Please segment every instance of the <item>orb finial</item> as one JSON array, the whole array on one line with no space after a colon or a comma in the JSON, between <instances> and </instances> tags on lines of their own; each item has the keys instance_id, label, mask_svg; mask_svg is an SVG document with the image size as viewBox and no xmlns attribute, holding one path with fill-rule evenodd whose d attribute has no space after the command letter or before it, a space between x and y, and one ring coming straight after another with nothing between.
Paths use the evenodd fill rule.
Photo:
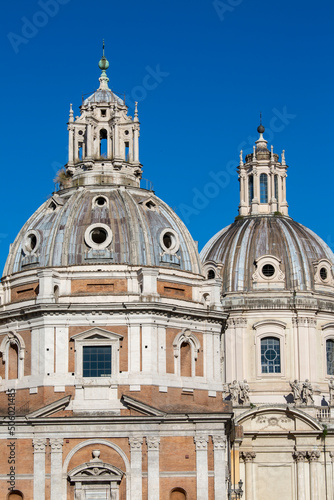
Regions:
<instances>
[{"instance_id":1,"label":"orb finial","mask_svg":"<svg viewBox=\"0 0 334 500\"><path fill-rule=\"evenodd\" d=\"M105 48L104 38L103 40L103 53L102 57L99 62L98 64L100 69L103 71L107 70L109 67L109 63L105 56L104 50Z\"/></svg>"},{"instance_id":2,"label":"orb finial","mask_svg":"<svg viewBox=\"0 0 334 500\"><path fill-rule=\"evenodd\" d=\"M257 129L258 133L263 134L265 131L265 129L263 125L262 124L262 112L260 112L260 124L258 128Z\"/></svg>"}]
</instances>

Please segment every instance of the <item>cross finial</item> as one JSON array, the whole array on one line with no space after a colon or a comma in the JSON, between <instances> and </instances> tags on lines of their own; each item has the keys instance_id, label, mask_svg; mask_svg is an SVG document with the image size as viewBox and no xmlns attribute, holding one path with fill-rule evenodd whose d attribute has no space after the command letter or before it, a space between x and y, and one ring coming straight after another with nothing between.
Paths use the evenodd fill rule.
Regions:
<instances>
[{"instance_id":1,"label":"cross finial","mask_svg":"<svg viewBox=\"0 0 334 500\"><path fill-rule=\"evenodd\" d=\"M103 38L103 58L105 54L104 53L105 47L105 43Z\"/></svg>"}]
</instances>

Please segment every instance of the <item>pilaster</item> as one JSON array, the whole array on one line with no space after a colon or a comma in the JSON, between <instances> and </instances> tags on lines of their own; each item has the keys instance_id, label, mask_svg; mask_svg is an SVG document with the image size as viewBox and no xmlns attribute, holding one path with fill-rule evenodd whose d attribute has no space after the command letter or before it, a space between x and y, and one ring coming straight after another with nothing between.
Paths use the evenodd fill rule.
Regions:
<instances>
[{"instance_id":1,"label":"pilaster","mask_svg":"<svg viewBox=\"0 0 334 500\"><path fill-rule=\"evenodd\" d=\"M212 437L214 452L214 486L215 500L227 500L226 489L226 459L225 461L226 453L226 435L213 435Z\"/></svg>"},{"instance_id":2,"label":"pilaster","mask_svg":"<svg viewBox=\"0 0 334 500\"><path fill-rule=\"evenodd\" d=\"M131 472L131 500L137 500L142 498L142 451L143 437L133 437L129 439L131 458L130 470Z\"/></svg>"},{"instance_id":3,"label":"pilaster","mask_svg":"<svg viewBox=\"0 0 334 500\"><path fill-rule=\"evenodd\" d=\"M306 500L305 485L304 468L304 464L306 456L306 452L302 451L297 451L296 449L293 453L293 458L295 459L297 468L297 486L298 500Z\"/></svg>"},{"instance_id":4,"label":"pilaster","mask_svg":"<svg viewBox=\"0 0 334 500\"><path fill-rule=\"evenodd\" d=\"M208 500L208 458L207 454L208 444L208 435L199 434L194 437L194 441L196 446L196 454L197 492L197 500Z\"/></svg>"},{"instance_id":5,"label":"pilaster","mask_svg":"<svg viewBox=\"0 0 334 500\"><path fill-rule=\"evenodd\" d=\"M34 499L45 500L45 461L46 439L44 438L33 438L34 458L34 481L33 483Z\"/></svg>"},{"instance_id":6,"label":"pilaster","mask_svg":"<svg viewBox=\"0 0 334 500\"><path fill-rule=\"evenodd\" d=\"M256 453L252 451L242 451L240 454L240 458L244 461L245 465L245 494L246 500L253 500L254 496L253 477L253 461L256 456Z\"/></svg>"},{"instance_id":7,"label":"pilaster","mask_svg":"<svg viewBox=\"0 0 334 500\"><path fill-rule=\"evenodd\" d=\"M160 438L156 436L148 436L146 438L148 458L148 500L155 500L160 498L159 485L159 452Z\"/></svg>"},{"instance_id":8,"label":"pilaster","mask_svg":"<svg viewBox=\"0 0 334 500\"><path fill-rule=\"evenodd\" d=\"M51 456L51 500L60 500L62 493L62 454L63 438L50 438Z\"/></svg>"}]
</instances>

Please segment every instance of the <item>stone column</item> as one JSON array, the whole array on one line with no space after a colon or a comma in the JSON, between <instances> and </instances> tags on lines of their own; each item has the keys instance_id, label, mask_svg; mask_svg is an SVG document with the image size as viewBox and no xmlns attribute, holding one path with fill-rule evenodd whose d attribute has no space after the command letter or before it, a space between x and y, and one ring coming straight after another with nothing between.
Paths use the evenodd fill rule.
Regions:
<instances>
[{"instance_id":1,"label":"stone column","mask_svg":"<svg viewBox=\"0 0 334 500\"><path fill-rule=\"evenodd\" d=\"M240 457L244 460L245 464L245 500L253 500L253 461L256 456L256 452L241 452Z\"/></svg>"},{"instance_id":2,"label":"stone column","mask_svg":"<svg viewBox=\"0 0 334 500\"><path fill-rule=\"evenodd\" d=\"M68 162L69 164L73 164L74 160L74 128L73 126L69 126L69 134L68 153Z\"/></svg>"},{"instance_id":3,"label":"stone column","mask_svg":"<svg viewBox=\"0 0 334 500\"><path fill-rule=\"evenodd\" d=\"M293 456L296 462L297 466L297 484L298 500L305 500L306 496L305 495L305 486L304 467L304 463L306 455L306 452L302 451L294 451Z\"/></svg>"},{"instance_id":4,"label":"stone column","mask_svg":"<svg viewBox=\"0 0 334 500\"><path fill-rule=\"evenodd\" d=\"M114 156L115 158L119 158L120 153L119 150L119 130L118 123L119 119L120 118L116 117L116 113L115 111L114 126L114 132L113 136L114 140L113 139L114 147Z\"/></svg>"},{"instance_id":5,"label":"stone column","mask_svg":"<svg viewBox=\"0 0 334 500\"><path fill-rule=\"evenodd\" d=\"M86 155L87 159L91 159L92 157L92 126L90 122L87 123L86 142L87 146L86 147Z\"/></svg>"},{"instance_id":6,"label":"stone column","mask_svg":"<svg viewBox=\"0 0 334 500\"><path fill-rule=\"evenodd\" d=\"M159 485L159 450L160 438L156 436L148 436L146 438L148 458L148 500L156 500L160 498Z\"/></svg>"},{"instance_id":7,"label":"stone column","mask_svg":"<svg viewBox=\"0 0 334 500\"><path fill-rule=\"evenodd\" d=\"M45 460L46 438L33 438L34 456L34 484L33 482L34 499L45 500Z\"/></svg>"},{"instance_id":8,"label":"stone column","mask_svg":"<svg viewBox=\"0 0 334 500\"><path fill-rule=\"evenodd\" d=\"M63 438L50 438L51 456L51 500L59 500L62 495L62 454Z\"/></svg>"},{"instance_id":9,"label":"stone column","mask_svg":"<svg viewBox=\"0 0 334 500\"><path fill-rule=\"evenodd\" d=\"M253 168L253 187L254 195L253 199L251 203L252 208L251 211L252 214L257 214L258 212L259 198L259 176L256 169L257 168Z\"/></svg>"},{"instance_id":10,"label":"stone column","mask_svg":"<svg viewBox=\"0 0 334 500\"><path fill-rule=\"evenodd\" d=\"M225 459L226 439L226 435L214 435L212 436L214 451L214 496L215 500L227 500L226 487L226 464Z\"/></svg>"},{"instance_id":11,"label":"stone column","mask_svg":"<svg viewBox=\"0 0 334 500\"><path fill-rule=\"evenodd\" d=\"M131 454L131 462L130 466L131 474L131 500L137 500L142 498L142 450L143 438L139 437L133 437L129 439Z\"/></svg>"},{"instance_id":12,"label":"stone column","mask_svg":"<svg viewBox=\"0 0 334 500\"><path fill-rule=\"evenodd\" d=\"M197 500L208 500L208 458L207 453L208 439L208 435L201 435L199 434L194 437L194 441L196 446L196 457L197 491Z\"/></svg>"},{"instance_id":13,"label":"stone column","mask_svg":"<svg viewBox=\"0 0 334 500\"><path fill-rule=\"evenodd\" d=\"M309 459L310 467L310 498L313 500L319 500L318 474L317 467L317 462L320 456L320 454L319 450L311 450L313 451L307 453L307 458Z\"/></svg>"},{"instance_id":14,"label":"stone column","mask_svg":"<svg viewBox=\"0 0 334 500\"><path fill-rule=\"evenodd\" d=\"M139 162L139 126L135 126L134 129L134 162Z\"/></svg>"}]
</instances>

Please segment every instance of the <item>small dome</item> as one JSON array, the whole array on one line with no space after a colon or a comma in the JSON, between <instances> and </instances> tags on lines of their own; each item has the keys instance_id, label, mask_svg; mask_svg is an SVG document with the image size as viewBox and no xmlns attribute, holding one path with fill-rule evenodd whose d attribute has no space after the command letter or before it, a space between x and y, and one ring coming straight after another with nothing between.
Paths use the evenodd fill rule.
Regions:
<instances>
[{"instance_id":1,"label":"small dome","mask_svg":"<svg viewBox=\"0 0 334 500\"><path fill-rule=\"evenodd\" d=\"M326 258L333 266L334 260L334 255L325 242L312 231L288 217L263 216L246 217L233 223L219 232L206 244L201 253L202 262L213 261L218 264L222 264L223 292L232 292L253 291L254 287L254 274L256 270L256 261L262 257L273 256L272 262L280 262L279 269L282 273L282 286L288 290L299 290L303 291L314 290L315 263ZM269 259L264 268L269 279L272 265Z\"/></svg>"},{"instance_id":2,"label":"small dome","mask_svg":"<svg viewBox=\"0 0 334 500\"><path fill-rule=\"evenodd\" d=\"M92 94L87 98L85 99L83 105L87 105L90 103L107 103L116 102L121 105L125 105L124 101L109 89L107 88L99 88Z\"/></svg>"},{"instance_id":3,"label":"small dome","mask_svg":"<svg viewBox=\"0 0 334 500\"><path fill-rule=\"evenodd\" d=\"M42 205L32 216L19 233L11 248L4 271L4 276L27 269L47 267L59 267L100 263L115 264L125 264L139 266L159 266L172 268L199 274L201 269L199 256L196 245L185 226L172 209L151 192L137 188L111 187L103 189L99 186L91 189L77 189L54 196Z\"/></svg>"}]
</instances>

